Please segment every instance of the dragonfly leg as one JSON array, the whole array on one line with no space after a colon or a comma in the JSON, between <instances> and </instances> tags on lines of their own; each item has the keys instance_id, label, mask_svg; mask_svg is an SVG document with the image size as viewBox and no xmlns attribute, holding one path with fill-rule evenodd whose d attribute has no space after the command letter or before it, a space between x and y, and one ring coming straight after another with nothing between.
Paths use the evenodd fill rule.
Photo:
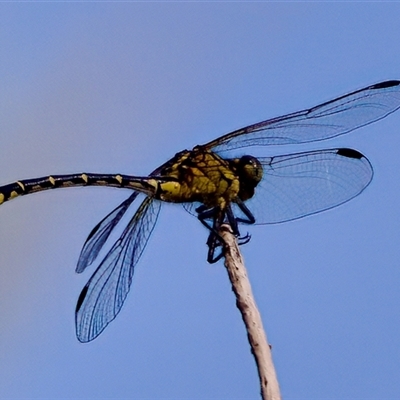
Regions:
<instances>
[{"instance_id":1,"label":"dragonfly leg","mask_svg":"<svg viewBox=\"0 0 400 400\"><path fill-rule=\"evenodd\" d=\"M235 217L230 206L228 207L227 212L227 217L235 235L238 236L238 244L241 245L248 243L252 237L248 232L245 236L239 237L240 233L238 227L238 222L246 223L247 224L251 224L255 223L255 218L251 212L243 202L239 199L237 203L239 207L248 219L241 218L239 217Z\"/></svg>"},{"instance_id":2,"label":"dragonfly leg","mask_svg":"<svg viewBox=\"0 0 400 400\"><path fill-rule=\"evenodd\" d=\"M240 234L238 226L238 222L240 222L234 215L232 209L230 205L228 205L226 209L226 213L227 219L235 236L239 236Z\"/></svg>"},{"instance_id":3,"label":"dragonfly leg","mask_svg":"<svg viewBox=\"0 0 400 400\"><path fill-rule=\"evenodd\" d=\"M236 217L236 221L248 224L254 224L255 222L255 218L251 211L248 208L241 199L237 198L235 201L238 206L243 213L247 218L247 219Z\"/></svg>"},{"instance_id":4,"label":"dragonfly leg","mask_svg":"<svg viewBox=\"0 0 400 400\"><path fill-rule=\"evenodd\" d=\"M213 233L215 232L211 232L208 237L207 241L208 251L207 260L210 264L215 263L221 259L224 255L222 239L217 235ZM220 252L216 255L215 256L215 252L217 248L220 248Z\"/></svg>"},{"instance_id":5,"label":"dragonfly leg","mask_svg":"<svg viewBox=\"0 0 400 400\"><path fill-rule=\"evenodd\" d=\"M214 263L221 259L224 254L223 250L224 242L222 238L219 234L219 229L221 225L225 219L226 212L217 207L212 208L207 210L205 206L201 206L196 209L198 213L198 218L205 227L211 231L209 235L206 243L208 247L208 251L207 260L210 263ZM220 247L221 249L218 255L215 256L215 250ZM206 219L212 219L212 226Z\"/></svg>"},{"instance_id":6,"label":"dragonfly leg","mask_svg":"<svg viewBox=\"0 0 400 400\"><path fill-rule=\"evenodd\" d=\"M255 222L255 218L251 211L248 208L240 198L236 199L236 203L240 209L247 218L234 217L236 225L237 227L238 222L244 223L247 224L254 224ZM238 238L238 244L241 245L245 244L249 242L251 238L251 236L248 232L245 236L241 237ZM239 230L237 230L237 234L239 237ZM232 227L232 222L231 225Z\"/></svg>"},{"instance_id":7,"label":"dragonfly leg","mask_svg":"<svg viewBox=\"0 0 400 400\"><path fill-rule=\"evenodd\" d=\"M222 214L217 218L219 213L221 213L220 208L216 207L210 209L206 209L204 205L197 208L195 212L198 212L198 218L203 224L205 226L216 234L219 235L218 231L220 226L224 221L226 216L227 221L231 227L233 232L235 236L239 236L238 222L248 222L240 218L236 218L233 213L232 209L230 205L228 205ZM209 223L205 220L213 218L213 225ZM216 224L217 219L219 219L218 227Z\"/></svg>"},{"instance_id":8,"label":"dragonfly leg","mask_svg":"<svg viewBox=\"0 0 400 400\"><path fill-rule=\"evenodd\" d=\"M205 209L205 206L201 206L196 209L197 213L198 211L198 215L197 217L202 224L209 230L218 236L219 236L218 229L222 222L225 215L225 213L222 213L222 219L218 224L217 221L219 219L221 220L221 215L218 219L218 214L221 214L221 210L217 207L215 207L211 209ZM207 223L207 219L212 219L213 220L212 225L208 222Z\"/></svg>"},{"instance_id":9,"label":"dragonfly leg","mask_svg":"<svg viewBox=\"0 0 400 400\"><path fill-rule=\"evenodd\" d=\"M251 239L251 236L248 232L245 236L241 237L238 238L238 245L243 245L248 243Z\"/></svg>"},{"instance_id":10,"label":"dragonfly leg","mask_svg":"<svg viewBox=\"0 0 400 400\"><path fill-rule=\"evenodd\" d=\"M219 228L226 219L229 224L230 225L234 235L238 237L238 244L241 245L248 243L252 237L247 233L244 237L239 237L240 234L238 226L238 222L241 222L251 224L255 222L254 217L248 208L244 204L243 202L239 201L238 205L247 218L248 219L240 218L236 218L233 213L232 209L229 204L224 211L222 211L216 207L208 209L203 205L197 208L198 218L205 227L211 231L209 235L206 243L209 249L207 259L208 263L214 263L221 259L224 254L223 247L225 244L219 233ZM215 256L216 248L221 248L219 254ZM212 219L212 224L206 220L208 219Z\"/></svg>"},{"instance_id":11,"label":"dragonfly leg","mask_svg":"<svg viewBox=\"0 0 400 400\"><path fill-rule=\"evenodd\" d=\"M215 263L221 259L224 255L224 247L225 243L221 237L217 235L212 231L209 235L207 240L208 252L207 261L210 263ZM251 239L251 235L246 234L246 236L238 238L238 244L241 245L248 243ZM215 257L215 253L217 248L221 248L219 252Z\"/></svg>"}]
</instances>

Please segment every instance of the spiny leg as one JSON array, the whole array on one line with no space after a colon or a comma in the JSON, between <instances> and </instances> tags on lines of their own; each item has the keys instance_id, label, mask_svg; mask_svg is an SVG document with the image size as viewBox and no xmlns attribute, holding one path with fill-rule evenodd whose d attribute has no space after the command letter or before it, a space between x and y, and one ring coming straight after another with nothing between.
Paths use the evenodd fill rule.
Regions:
<instances>
[{"instance_id":1,"label":"spiny leg","mask_svg":"<svg viewBox=\"0 0 400 400\"><path fill-rule=\"evenodd\" d=\"M248 219L237 217L235 217L236 223L240 222L246 224L254 224L256 220L253 214L241 199L237 198L236 200L236 204L237 204L239 208L247 218ZM249 242L251 238L251 236L248 232L245 236L241 237L238 238L238 244L241 245L245 244Z\"/></svg>"},{"instance_id":2,"label":"spiny leg","mask_svg":"<svg viewBox=\"0 0 400 400\"><path fill-rule=\"evenodd\" d=\"M252 213L241 199L237 198L235 202L243 213L247 218L247 219L236 217L236 220L237 222L241 222L247 224L254 224L255 222L255 218L253 214Z\"/></svg>"},{"instance_id":3,"label":"spiny leg","mask_svg":"<svg viewBox=\"0 0 400 400\"><path fill-rule=\"evenodd\" d=\"M208 249L207 262L211 264L215 263L221 259L224 256L223 245L221 241L220 237L211 232L208 237L207 242ZM219 254L215 256L215 252L217 248L221 248Z\"/></svg>"},{"instance_id":4,"label":"spiny leg","mask_svg":"<svg viewBox=\"0 0 400 400\"><path fill-rule=\"evenodd\" d=\"M219 209L215 209L213 217L213 228L209 235L206 243L208 247L208 251L207 260L210 263L215 263L221 259L224 255L223 247L225 243L219 233L220 228L225 219L225 212ZM215 252L217 248L220 248L220 252L215 257Z\"/></svg>"},{"instance_id":5,"label":"spiny leg","mask_svg":"<svg viewBox=\"0 0 400 400\"><path fill-rule=\"evenodd\" d=\"M208 251L207 260L210 263L214 263L218 261L223 255L222 249L219 255L214 257L215 249L218 247L222 247L223 243L223 240L220 236L218 231L225 218L225 212L218 207L208 209L203 204L195 210L198 214L198 219L210 232L206 243L208 247ZM212 219L212 223L208 222L207 219Z\"/></svg>"},{"instance_id":6,"label":"spiny leg","mask_svg":"<svg viewBox=\"0 0 400 400\"><path fill-rule=\"evenodd\" d=\"M219 230L221 226L225 221L229 223L235 236L239 236L238 221L244 222L248 220L239 219L235 218L231 207L229 204L224 211L217 207L210 209L206 209L204 205L197 208L196 211L199 213L198 218L200 221L210 232L206 243L208 247L208 252L207 261L210 263L214 263L221 259L224 254L223 247L225 244L219 233ZM244 237L239 238L239 244L241 245L246 243L250 240L250 236L248 234ZM219 254L215 256L216 249L220 247L221 248ZM212 219L212 224L206 220L208 219Z\"/></svg>"},{"instance_id":7,"label":"spiny leg","mask_svg":"<svg viewBox=\"0 0 400 400\"><path fill-rule=\"evenodd\" d=\"M216 228L216 215L221 212L221 211L219 207L215 207L210 209L205 209L207 208L203 205L195 209L198 214L197 218L198 218L201 223L209 230L215 234L218 235L218 230L214 228ZM212 218L213 221L211 225L207 220Z\"/></svg>"}]
</instances>

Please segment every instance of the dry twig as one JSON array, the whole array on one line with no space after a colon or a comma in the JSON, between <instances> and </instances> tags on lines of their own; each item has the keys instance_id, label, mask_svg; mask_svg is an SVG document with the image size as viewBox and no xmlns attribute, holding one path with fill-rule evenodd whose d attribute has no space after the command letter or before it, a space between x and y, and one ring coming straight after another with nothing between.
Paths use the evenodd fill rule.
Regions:
<instances>
[{"instance_id":1,"label":"dry twig","mask_svg":"<svg viewBox=\"0 0 400 400\"><path fill-rule=\"evenodd\" d=\"M245 324L252 353L256 362L260 381L262 400L280 400L281 396L275 370L272 359L271 351L262 323L261 317L256 305L252 292L251 287L239 248L235 237L232 233L229 225L221 225L220 234L225 242L225 266L227 269L233 292L235 293L237 306L240 311Z\"/></svg>"}]
</instances>

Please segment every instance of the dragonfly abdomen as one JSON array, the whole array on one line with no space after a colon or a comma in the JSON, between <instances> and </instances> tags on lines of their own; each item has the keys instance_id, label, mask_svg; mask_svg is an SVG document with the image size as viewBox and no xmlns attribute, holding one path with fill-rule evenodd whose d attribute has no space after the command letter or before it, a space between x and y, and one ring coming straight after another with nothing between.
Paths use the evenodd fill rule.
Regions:
<instances>
[{"instance_id":1,"label":"dragonfly abdomen","mask_svg":"<svg viewBox=\"0 0 400 400\"><path fill-rule=\"evenodd\" d=\"M45 177L24 180L20 180L0 187L0 205L4 202L20 196L49 189L83 186L102 186L133 189L149 195L154 195L157 189L157 184L153 179L147 178L133 177L128 175L114 174L116 175L107 174L79 173L81 174L61 175L52 175Z\"/></svg>"}]
</instances>

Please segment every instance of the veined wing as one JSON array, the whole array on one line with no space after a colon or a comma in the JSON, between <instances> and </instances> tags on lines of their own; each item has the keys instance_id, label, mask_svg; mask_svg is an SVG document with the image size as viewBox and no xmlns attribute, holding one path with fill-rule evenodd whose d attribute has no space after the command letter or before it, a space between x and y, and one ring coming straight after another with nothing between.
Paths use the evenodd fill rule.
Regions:
<instances>
[{"instance_id":1,"label":"veined wing","mask_svg":"<svg viewBox=\"0 0 400 400\"><path fill-rule=\"evenodd\" d=\"M373 176L373 169L368 159L356 150L348 149L327 149L272 157L258 158L263 166L263 178L256 188L255 196L245 203L256 219L256 224L270 224L283 222L296 219L332 208L346 202L360 194L368 185L371 181ZM239 207L234 206L235 215L240 215Z\"/></svg>"},{"instance_id":2,"label":"veined wing","mask_svg":"<svg viewBox=\"0 0 400 400\"><path fill-rule=\"evenodd\" d=\"M385 117L400 107L400 80L391 80L366 87L311 108L254 124L227 134L208 143L203 146L216 152L230 150L247 146L293 144L303 143L328 139L344 134Z\"/></svg>"},{"instance_id":3,"label":"veined wing","mask_svg":"<svg viewBox=\"0 0 400 400\"><path fill-rule=\"evenodd\" d=\"M111 233L123 216L129 207L138 196L139 192L134 192L125 200L98 223L92 230L88 236L81 251L76 270L77 273L81 273L94 262ZM164 167L169 162L167 162L154 170L150 175L153 176L158 176Z\"/></svg>"},{"instance_id":4,"label":"veined wing","mask_svg":"<svg viewBox=\"0 0 400 400\"><path fill-rule=\"evenodd\" d=\"M139 194L139 192L133 192L129 198L124 201L93 228L85 242L80 255L76 269L76 273L82 273L97 257L101 249L111 233L111 232L121 219L129 207Z\"/></svg>"},{"instance_id":5,"label":"veined wing","mask_svg":"<svg viewBox=\"0 0 400 400\"><path fill-rule=\"evenodd\" d=\"M78 340L82 342L88 342L96 338L115 317L119 312L129 291L135 267L142 253L153 230L162 204L150 197L146 197L125 229L122 235L113 246L82 291L79 297L76 309L76 332Z\"/></svg>"}]
</instances>

